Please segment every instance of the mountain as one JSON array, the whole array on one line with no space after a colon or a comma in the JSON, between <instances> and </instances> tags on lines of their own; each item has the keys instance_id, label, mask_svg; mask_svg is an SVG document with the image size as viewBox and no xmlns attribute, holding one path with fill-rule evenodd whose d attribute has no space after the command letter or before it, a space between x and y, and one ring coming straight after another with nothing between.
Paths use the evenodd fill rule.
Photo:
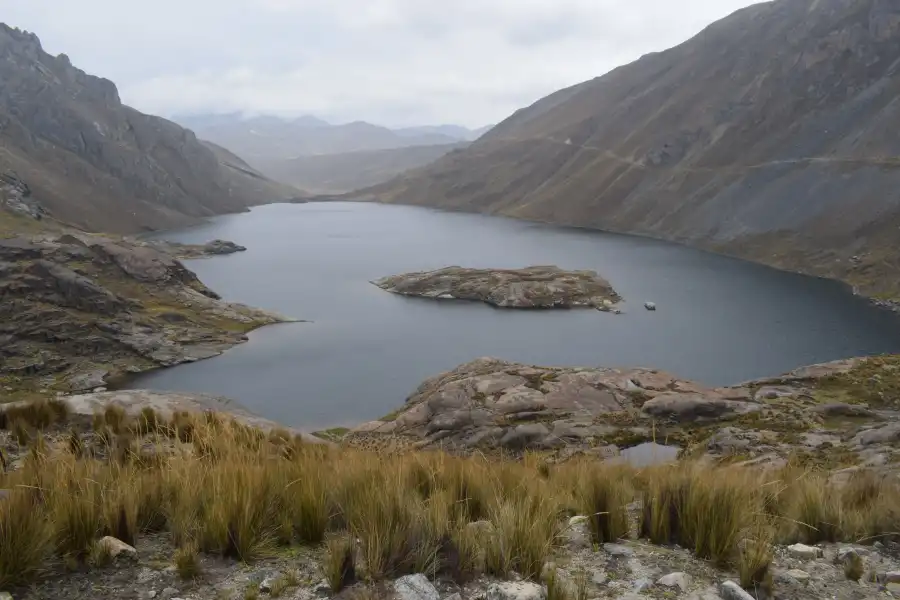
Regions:
<instances>
[{"instance_id":1,"label":"mountain","mask_svg":"<svg viewBox=\"0 0 900 600\"><path fill-rule=\"evenodd\" d=\"M258 161L259 169L273 179L297 186L310 193L323 194L339 194L385 182L406 171L426 165L449 153L467 147L469 142L458 143L353 152L300 157L284 160Z\"/></svg>"},{"instance_id":2,"label":"mountain","mask_svg":"<svg viewBox=\"0 0 900 600\"><path fill-rule=\"evenodd\" d=\"M298 196L297 190L232 165L221 164L212 150L200 142L192 132L164 119L141 113L123 104L113 82L86 74L73 66L65 55L52 56L43 51L37 36L0 23L0 173L21 183L28 191L28 195L55 218L89 230L126 232L175 226L219 213L245 210L250 205Z\"/></svg>"},{"instance_id":3,"label":"mountain","mask_svg":"<svg viewBox=\"0 0 900 600\"><path fill-rule=\"evenodd\" d=\"M687 42L663 52L651 54L596 79L557 92L513 114L465 150L447 155L430 165L363 194L378 200L509 215L522 218L656 236L801 271L842 279L860 287L864 293L900 298L900 139L895 135L900 113L900 4L896 0L781 0L747 7L712 25Z\"/></svg>"},{"instance_id":4,"label":"mountain","mask_svg":"<svg viewBox=\"0 0 900 600\"><path fill-rule=\"evenodd\" d=\"M458 125L439 125L437 126L423 126L402 128L393 130L398 134L405 137L411 137L426 134L438 134L453 138L460 140L473 141L489 130L492 126L487 126L472 130Z\"/></svg>"},{"instance_id":5,"label":"mountain","mask_svg":"<svg viewBox=\"0 0 900 600\"><path fill-rule=\"evenodd\" d=\"M468 141L473 132L453 126L426 127L395 130L361 121L338 125L332 125L316 117L306 116L292 120L269 116L244 117L239 114L224 115L203 115L181 118L180 122L194 131L198 137L228 149L255 166L260 166L267 161L291 159L298 157L401 148L415 146L430 146Z\"/></svg>"}]
</instances>

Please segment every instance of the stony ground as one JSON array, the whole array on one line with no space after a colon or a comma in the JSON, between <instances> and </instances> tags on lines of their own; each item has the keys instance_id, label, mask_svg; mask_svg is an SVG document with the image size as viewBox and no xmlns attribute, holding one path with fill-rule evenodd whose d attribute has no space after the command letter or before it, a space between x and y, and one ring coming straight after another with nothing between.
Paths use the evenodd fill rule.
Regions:
<instances>
[{"instance_id":1,"label":"stony ground","mask_svg":"<svg viewBox=\"0 0 900 600\"><path fill-rule=\"evenodd\" d=\"M736 572L715 569L681 548L653 546L636 540L617 544L592 545L577 516L563 537L554 558L545 565L544 578L555 572L556 580L571 600L586 599L633 600L748 600L754 597L799 600L900 598L900 545L850 546L833 545L776 547L772 596L759 589L752 596L738 590ZM513 572L507 580L479 577L461 584L444 578L431 582L421 575L375 585L360 583L334 594L321 574L322 550L315 548L292 547L250 564L208 556L201 557L197 577L182 579L173 562L175 550L165 535L144 536L134 549L126 548L108 567L68 571L61 563L52 565L41 582L28 589L14 591L14 600L84 600L102 598L117 600L235 600L278 597L301 600L317 598L396 598L400 600L541 600L547 597L547 586L523 581ZM851 553L861 557L866 572L859 582L847 580L842 564Z\"/></svg>"},{"instance_id":2,"label":"stony ground","mask_svg":"<svg viewBox=\"0 0 900 600\"><path fill-rule=\"evenodd\" d=\"M835 469L868 466L892 469L900 460L900 393L897 358L855 359L802 368L778 377L715 389L652 369L554 368L518 364L485 357L425 381L393 415L357 427L344 438L347 443L367 448L436 447L458 452L540 450L564 459L578 453L609 457L621 449L652 441L681 447L683 453L697 453L734 461L781 464L790 456Z\"/></svg>"}]
</instances>

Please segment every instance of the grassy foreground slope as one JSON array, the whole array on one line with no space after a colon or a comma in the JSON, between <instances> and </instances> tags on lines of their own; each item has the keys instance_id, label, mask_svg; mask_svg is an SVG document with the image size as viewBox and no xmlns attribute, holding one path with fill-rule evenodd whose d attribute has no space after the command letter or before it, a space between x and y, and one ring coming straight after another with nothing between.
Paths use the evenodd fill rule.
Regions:
<instances>
[{"instance_id":1,"label":"grassy foreground slope","mask_svg":"<svg viewBox=\"0 0 900 600\"><path fill-rule=\"evenodd\" d=\"M8 490L0 502L0 588L27 584L36 578L65 579L67 570L101 570L112 561L107 535L138 547L162 536L171 561L187 580L197 575L202 555L251 562L306 546L314 553L333 594L359 580L370 586L413 572L463 582L482 575L507 579L510 570L535 581L543 577L551 595L567 597L546 574L545 562L559 558L574 515L584 515L594 545L637 537L651 544L680 546L754 590L772 588L773 543L846 541L865 544L888 541L900 531L900 486L896 480L862 471L837 484L824 473L791 465L777 471L689 462L643 469L579 459L552 465L533 453L518 461L455 457L440 452L370 453L302 442L288 431L254 429L217 413L162 415L148 409L133 417L114 405L88 419L71 414L64 400L18 405L0 414L0 440L4 440L4 467L16 467L0 475L0 489ZM846 577L854 581L866 575L863 563L845 566Z\"/></svg>"}]
</instances>

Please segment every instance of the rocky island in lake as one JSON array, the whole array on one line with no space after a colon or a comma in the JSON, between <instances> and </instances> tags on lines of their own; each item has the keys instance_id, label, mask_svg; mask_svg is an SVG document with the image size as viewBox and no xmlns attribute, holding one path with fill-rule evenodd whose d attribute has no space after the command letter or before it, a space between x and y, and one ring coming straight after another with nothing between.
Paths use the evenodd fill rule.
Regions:
<instances>
[{"instance_id":1,"label":"rocky island in lake","mask_svg":"<svg viewBox=\"0 0 900 600\"><path fill-rule=\"evenodd\" d=\"M501 308L530 308L537 309L591 307L606 311L613 310L614 305L621 299L609 283L595 272L588 270L564 270L556 266L532 266L521 269L480 269L452 266L441 269L424 272L415 272L382 278L372 283L391 293L428 298L479 301Z\"/></svg>"}]
</instances>

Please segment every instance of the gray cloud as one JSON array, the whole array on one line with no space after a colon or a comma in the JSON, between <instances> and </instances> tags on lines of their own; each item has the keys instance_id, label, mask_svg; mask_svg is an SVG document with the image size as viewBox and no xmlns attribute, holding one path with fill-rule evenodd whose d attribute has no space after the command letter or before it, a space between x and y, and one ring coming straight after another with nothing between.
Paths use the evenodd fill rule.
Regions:
<instances>
[{"instance_id":1,"label":"gray cloud","mask_svg":"<svg viewBox=\"0 0 900 600\"><path fill-rule=\"evenodd\" d=\"M751 0L480 0L281 0L83 0L74 3L55 0L6 0L2 17L8 24L36 32L50 53L66 52L81 69L115 80L125 101L141 110L166 115L188 112L244 111L293 115L312 113L339 121L362 119L389 125L453 122L473 126L495 121L557 89L584 81L645 54L680 43L709 23L749 4Z\"/></svg>"}]
</instances>

